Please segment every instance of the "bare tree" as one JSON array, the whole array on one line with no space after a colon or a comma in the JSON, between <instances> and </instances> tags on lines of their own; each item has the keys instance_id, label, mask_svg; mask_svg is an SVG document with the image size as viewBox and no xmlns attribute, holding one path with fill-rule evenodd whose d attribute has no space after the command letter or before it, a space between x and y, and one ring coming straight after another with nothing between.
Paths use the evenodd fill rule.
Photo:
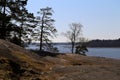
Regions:
<instances>
[{"instance_id":1,"label":"bare tree","mask_svg":"<svg viewBox=\"0 0 120 80\"><path fill-rule=\"evenodd\" d=\"M78 42L80 37L82 33L82 25L79 23L73 23L68 26L70 26L70 30L68 30L65 34L64 32L64 36L71 42L71 52L74 53L75 47L76 42Z\"/></svg>"}]
</instances>

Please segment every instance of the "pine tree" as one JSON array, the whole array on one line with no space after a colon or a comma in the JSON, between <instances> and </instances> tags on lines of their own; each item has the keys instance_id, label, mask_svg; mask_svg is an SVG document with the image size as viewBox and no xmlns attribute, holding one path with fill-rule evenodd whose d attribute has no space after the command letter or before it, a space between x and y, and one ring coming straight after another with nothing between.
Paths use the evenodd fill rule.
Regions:
<instances>
[{"instance_id":1,"label":"pine tree","mask_svg":"<svg viewBox=\"0 0 120 80\"><path fill-rule=\"evenodd\" d=\"M34 29L34 18L35 18L32 13L29 13L27 9L25 7L27 4L27 0L0 0L0 14L1 12L0 17L2 17L0 21L0 37L1 39L5 39L12 40L12 38L16 38L20 39L20 46L22 46L23 42L30 40L28 35L29 35L32 30L33 27ZM9 23L9 27L8 25Z\"/></svg>"},{"instance_id":2,"label":"pine tree","mask_svg":"<svg viewBox=\"0 0 120 80\"><path fill-rule=\"evenodd\" d=\"M53 10L51 9L53 8L48 7L44 8L40 9L41 10L37 13L41 15L38 17L37 16L38 24L35 30L36 30L34 36L34 40L40 41L40 51L41 51L46 48L49 44L51 44L52 41L48 38L52 37L52 39L55 35L57 31L54 26L53 24L55 21L55 20L51 18Z\"/></svg>"}]
</instances>

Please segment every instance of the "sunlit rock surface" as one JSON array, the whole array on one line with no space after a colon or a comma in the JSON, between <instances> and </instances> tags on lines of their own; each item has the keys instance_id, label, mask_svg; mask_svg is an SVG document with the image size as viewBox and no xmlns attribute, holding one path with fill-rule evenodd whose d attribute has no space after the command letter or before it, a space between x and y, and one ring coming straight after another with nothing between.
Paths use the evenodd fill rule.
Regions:
<instances>
[{"instance_id":1,"label":"sunlit rock surface","mask_svg":"<svg viewBox=\"0 0 120 80\"><path fill-rule=\"evenodd\" d=\"M26 50L22 48L7 41L1 40L0 41L0 80L120 80L120 60L104 58L97 57L93 57L83 56L75 54L60 54L54 57L48 56L43 57L38 55L37 54ZM47 54L51 54L53 53L49 53ZM44 54L43 52L42 54Z\"/></svg>"}]
</instances>

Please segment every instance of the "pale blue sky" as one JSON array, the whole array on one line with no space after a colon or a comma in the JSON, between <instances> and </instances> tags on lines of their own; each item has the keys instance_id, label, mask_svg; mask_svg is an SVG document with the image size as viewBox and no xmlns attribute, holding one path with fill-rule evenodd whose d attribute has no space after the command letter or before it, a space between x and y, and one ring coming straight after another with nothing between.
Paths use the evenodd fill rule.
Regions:
<instances>
[{"instance_id":1,"label":"pale blue sky","mask_svg":"<svg viewBox=\"0 0 120 80\"><path fill-rule=\"evenodd\" d=\"M29 11L29 12L33 12L37 16L36 12L40 10L40 8L49 7L53 7L54 12L53 16L55 20L56 20L55 25L58 31L58 35L59 34L54 40L56 42L64 42L67 40L59 33L64 32L69 29L69 27L68 25L73 22L79 22L84 26L83 29L83 36L89 39L89 40L94 39L115 39L120 38L120 0L28 0L28 4L27 7Z\"/></svg>"}]
</instances>

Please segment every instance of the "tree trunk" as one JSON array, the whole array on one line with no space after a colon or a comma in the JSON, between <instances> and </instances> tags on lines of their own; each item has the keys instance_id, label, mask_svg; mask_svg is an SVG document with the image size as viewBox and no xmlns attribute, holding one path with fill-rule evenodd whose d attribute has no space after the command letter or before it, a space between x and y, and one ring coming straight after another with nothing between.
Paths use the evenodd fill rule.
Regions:
<instances>
[{"instance_id":1,"label":"tree trunk","mask_svg":"<svg viewBox=\"0 0 120 80\"><path fill-rule=\"evenodd\" d=\"M43 43L42 45L43 39L42 41L43 35L43 25L42 23L41 29L40 40L40 51L42 51L42 49Z\"/></svg>"},{"instance_id":2,"label":"tree trunk","mask_svg":"<svg viewBox=\"0 0 120 80\"><path fill-rule=\"evenodd\" d=\"M44 23L44 19L45 13L44 11L42 18L42 23L41 28L40 41L40 51L42 51L43 43L42 45L43 41L43 33Z\"/></svg>"},{"instance_id":3,"label":"tree trunk","mask_svg":"<svg viewBox=\"0 0 120 80\"><path fill-rule=\"evenodd\" d=\"M6 27L5 20L6 16L5 12L6 6L6 0L4 0L3 13L3 18L2 23L1 34L0 38L2 39L6 39Z\"/></svg>"},{"instance_id":4,"label":"tree trunk","mask_svg":"<svg viewBox=\"0 0 120 80\"><path fill-rule=\"evenodd\" d=\"M72 47L71 52L74 53L74 50L75 44L76 43L72 42Z\"/></svg>"}]
</instances>

